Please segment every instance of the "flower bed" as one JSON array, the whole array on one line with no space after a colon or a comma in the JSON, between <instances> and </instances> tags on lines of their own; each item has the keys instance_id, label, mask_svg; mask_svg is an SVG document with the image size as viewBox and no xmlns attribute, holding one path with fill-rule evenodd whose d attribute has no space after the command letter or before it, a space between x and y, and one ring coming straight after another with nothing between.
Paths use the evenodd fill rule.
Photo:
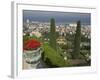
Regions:
<instances>
[{"instance_id":1,"label":"flower bed","mask_svg":"<svg viewBox=\"0 0 100 80\"><path fill-rule=\"evenodd\" d=\"M23 44L24 51L25 50L32 50L36 49L41 46L41 43L38 41L34 39L32 39L25 41Z\"/></svg>"}]
</instances>

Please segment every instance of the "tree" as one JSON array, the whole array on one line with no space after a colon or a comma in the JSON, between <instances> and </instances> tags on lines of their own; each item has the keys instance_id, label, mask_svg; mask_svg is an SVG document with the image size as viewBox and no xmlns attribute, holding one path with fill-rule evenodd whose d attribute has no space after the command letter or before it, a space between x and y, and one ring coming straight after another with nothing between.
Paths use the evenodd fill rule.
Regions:
<instances>
[{"instance_id":1,"label":"tree","mask_svg":"<svg viewBox=\"0 0 100 80\"><path fill-rule=\"evenodd\" d=\"M55 19L53 18L51 18L50 23L50 46L56 50L56 32Z\"/></svg>"},{"instance_id":2,"label":"tree","mask_svg":"<svg viewBox=\"0 0 100 80\"><path fill-rule=\"evenodd\" d=\"M76 32L74 40L74 49L72 55L72 56L74 59L78 59L80 54L80 48L81 36L81 22L79 21L77 21L77 25Z\"/></svg>"}]
</instances>

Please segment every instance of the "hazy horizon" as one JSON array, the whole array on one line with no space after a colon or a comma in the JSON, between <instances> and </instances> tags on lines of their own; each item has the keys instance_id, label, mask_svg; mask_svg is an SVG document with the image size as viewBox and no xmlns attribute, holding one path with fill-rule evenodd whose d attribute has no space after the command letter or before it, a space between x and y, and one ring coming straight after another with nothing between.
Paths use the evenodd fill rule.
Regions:
<instances>
[{"instance_id":1,"label":"hazy horizon","mask_svg":"<svg viewBox=\"0 0 100 80\"><path fill-rule=\"evenodd\" d=\"M68 12L64 12L50 11L44 11L30 10L23 10L23 20L25 23L28 18L30 21L47 22L51 22L50 21L51 18L55 18L55 20L57 24L61 23L63 24L72 23L76 23L79 19L81 22L81 24L91 25L91 14L89 13L82 13Z\"/></svg>"}]
</instances>

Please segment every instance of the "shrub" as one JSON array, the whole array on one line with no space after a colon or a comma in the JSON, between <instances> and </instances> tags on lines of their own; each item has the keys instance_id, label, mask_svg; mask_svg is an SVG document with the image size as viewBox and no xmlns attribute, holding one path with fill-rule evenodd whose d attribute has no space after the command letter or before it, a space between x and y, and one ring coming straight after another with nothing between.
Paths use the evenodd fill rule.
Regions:
<instances>
[{"instance_id":1,"label":"shrub","mask_svg":"<svg viewBox=\"0 0 100 80\"><path fill-rule=\"evenodd\" d=\"M46 44L45 44L41 47L43 47L44 53L45 56L47 56L45 57L49 59L50 64L61 67L67 66L66 65L64 58L61 56L60 55L60 54L55 51L57 50L55 50L48 45Z\"/></svg>"}]
</instances>

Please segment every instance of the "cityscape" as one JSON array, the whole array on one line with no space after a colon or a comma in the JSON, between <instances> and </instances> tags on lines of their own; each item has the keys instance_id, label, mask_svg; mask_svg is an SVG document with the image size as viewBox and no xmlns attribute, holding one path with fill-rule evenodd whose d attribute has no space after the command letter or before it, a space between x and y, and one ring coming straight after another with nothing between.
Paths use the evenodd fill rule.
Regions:
<instances>
[{"instance_id":1,"label":"cityscape","mask_svg":"<svg viewBox=\"0 0 100 80\"><path fill-rule=\"evenodd\" d=\"M50 68L69 67L89 66L91 65L91 20L90 22L91 17L89 13L77 13L69 12L60 13L62 12L42 11L30 11L27 10L23 11L23 69L29 69ZM42 15L42 19L41 17ZM62 16L63 15L65 16ZM66 19L67 18L69 19ZM62 20L59 20L60 19Z\"/></svg>"}]
</instances>

